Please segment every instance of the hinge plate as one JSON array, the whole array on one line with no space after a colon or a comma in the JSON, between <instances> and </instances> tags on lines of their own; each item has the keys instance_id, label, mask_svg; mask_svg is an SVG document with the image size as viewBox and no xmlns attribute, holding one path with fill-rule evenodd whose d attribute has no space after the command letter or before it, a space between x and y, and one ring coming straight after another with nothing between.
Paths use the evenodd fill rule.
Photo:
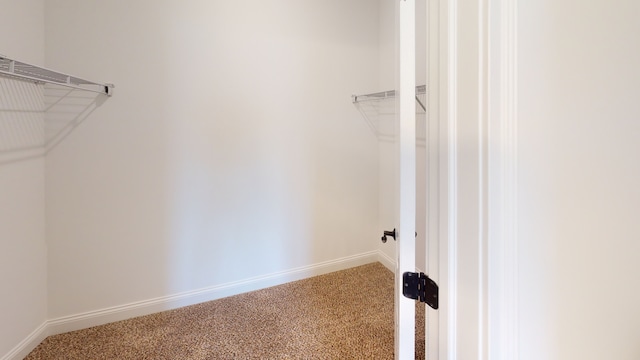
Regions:
<instances>
[{"instance_id":1,"label":"hinge plate","mask_svg":"<svg viewBox=\"0 0 640 360\"><path fill-rule=\"evenodd\" d=\"M403 294L405 297L425 303L434 309L438 309L439 305L438 299L439 293L438 285L424 273L404 272L403 275Z\"/></svg>"}]
</instances>

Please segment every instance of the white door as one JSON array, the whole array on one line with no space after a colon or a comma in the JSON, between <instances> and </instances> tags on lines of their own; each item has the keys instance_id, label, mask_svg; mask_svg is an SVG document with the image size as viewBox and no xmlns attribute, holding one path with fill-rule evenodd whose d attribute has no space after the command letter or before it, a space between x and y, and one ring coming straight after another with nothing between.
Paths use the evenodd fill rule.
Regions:
<instances>
[{"instance_id":1,"label":"white door","mask_svg":"<svg viewBox=\"0 0 640 360\"><path fill-rule=\"evenodd\" d=\"M422 270L433 277L438 275L438 245L440 237L440 223L446 218L438 216L442 210L439 202L442 192L439 176L446 163L440 161L441 153L441 131L439 111L439 88L438 84L440 67L439 51L440 21L439 3L435 1L428 1L417 8L415 0L396 0L397 54L396 140L397 152L397 207L396 288L396 328L395 355L396 359L415 359L415 300L403 297L403 273ZM427 74L427 114L421 117L421 121L427 120L425 132L418 136L425 140L426 158L418 157L425 162L417 165L426 167L426 177L417 177L416 160L416 66L423 67L420 72ZM427 307L425 313L426 334L425 357L430 360L438 360L439 327L437 311ZM417 195L416 186L427 188L417 192L426 196L426 206L417 214ZM425 252L416 252L416 231L426 233L420 234L422 239L426 238ZM416 48L427 47L426 60L416 64L416 58L425 60L424 54L416 56ZM416 215L425 217L426 227L417 230ZM416 16L425 18L428 26L416 29ZM416 256L425 258L423 269L416 269ZM427 31L427 36L417 36L416 31ZM416 39L426 39L426 44L416 44ZM416 9L427 12L422 14L416 14ZM424 129L424 123L417 127ZM418 178L423 181L416 183Z\"/></svg>"},{"instance_id":2,"label":"white door","mask_svg":"<svg viewBox=\"0 0 640 360\"><path fill-rule=\"evenodd\" d=\"M402 273L415 271L416 191L415 85L415 0L406 1L396 1L396 11L398 31L397 48L397 77L396 113L398 117L396 135L398 150L397 154L398 158L398 214L395 280L395 359L414 359L415 345L415 301L402 296Z\"/></svg>"}]
</instances>

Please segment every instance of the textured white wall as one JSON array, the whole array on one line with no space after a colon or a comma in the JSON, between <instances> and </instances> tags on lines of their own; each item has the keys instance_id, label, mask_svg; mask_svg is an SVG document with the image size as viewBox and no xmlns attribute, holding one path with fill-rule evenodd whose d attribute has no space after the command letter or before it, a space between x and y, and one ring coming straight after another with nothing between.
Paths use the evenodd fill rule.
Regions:
<instances>
[{"instance_id":1,"label":"textured white wall","mask_svg":"<svg viewBox=\"0 0 640 360\"><path fill-rule=\"evenodd\" d=\"M520 262L520 359L640 359L640 306L640 270L638 259L640 252L638 217L640 213L640 140L640 45L638 41L640 4L635 1L588 3L569 0L519 2L518 28L519 34L519 137L519 218L518 227Z\"/></svg>"},{"instance_id":2,"label":"textured white wall","mask_svg":"<svg viewBox=\"0 0 640 360\"><path fill-rule=\"evenodd\" d=\"M368 0L334 1L108 1L52 0L46 2L47 66L68 69L77 75L116 83L116 93L47 156L47 235L50 246L49 269L49 314L53 318L220 284L371 251L377 247L377 174L376 139L351 103L349 95L375 88L378 80L378 7Z\"/></svg>"},{"instance_id":3,"label":"textured white wall","mask_svg":"<svg viewBox=\"0 0 640 360\"><path fill-rule=\"evenodd\" d=\"M18 156L0 152L3 160L0 165L0 357L8 353L30 334L47 320L47 301L45 224L44 165L42 158L14 161ZM44 2L40 0L1 0L0 5L0 33L4 34L0 39L0 54L39 64L44 64ZM3 131L10 132L15 131L13 120L18 120L24 113L5 110L10 107L14 110L30 110L40 99L27 98L18 100L14 90L19 89L22 96L31 96L38 92L34 85L0 78L0 119ZM17 104L23 105L21 109L12 106ZM20 136L31 136L21 132Z\"/></svg>"}]
</instances>

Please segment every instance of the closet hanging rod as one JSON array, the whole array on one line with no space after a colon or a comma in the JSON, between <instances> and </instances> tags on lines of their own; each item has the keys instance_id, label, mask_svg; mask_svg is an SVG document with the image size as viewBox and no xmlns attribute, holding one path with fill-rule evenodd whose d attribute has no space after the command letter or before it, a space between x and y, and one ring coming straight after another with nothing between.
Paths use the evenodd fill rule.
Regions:
<instances>
[{"instance_id":1,"label":"closet hanging rod","mask_svg":"<svg viewBox=\"0 0 640 360\"><path fill-rule=\"evenodd\" d=\"M396 94L396 90L389 90L375 93L359 95L352 95L352 102L355 103L366 101L381 100L392 98L394 98ZM420 104L423 109L425 108L423 104L417 98L418 95L426 94L426 85L420 85L416 87L416 98Z\"/></svg>"},{"instance_id":2,"label":"closet hanging rod","mask_svg":"<svg viewBox=\"0 0 640 360\"><path fill-rule=\"evenodd\" d=\"M0 75L4 75L36 82L43 83L53 84L65 87L87 91L99 93L111 96L113 93L114 84L101 83L90 81L59 72L12 59L0 54Z\"/></svg>"}]
</instances>

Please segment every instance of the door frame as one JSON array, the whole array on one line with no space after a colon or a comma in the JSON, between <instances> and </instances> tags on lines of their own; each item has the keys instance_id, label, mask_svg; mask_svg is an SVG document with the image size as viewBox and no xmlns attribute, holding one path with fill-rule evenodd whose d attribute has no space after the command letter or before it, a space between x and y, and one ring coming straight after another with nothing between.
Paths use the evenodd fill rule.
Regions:
<instances>
[{"instance_id":1,"label":"door frame","mask_svg":"<svg viewBox=\"0 0 640 360\"><path fill-rule=\"evenodd\" d=\"M440 360L473 359L487 359L486 264L487 235L486 220L486 169L485 132L487 127L486 118L486 78L484 45L486 41L484 14L485 7L482 0L449 0L441 3L444 7L441 19L445 22L444 47L441 54L444 80L440 90L443 115L441 119L446 136L442 149L445 160L444 171L446 200L445 217L446 226L442 230L440 253L441 288L443 308L440 317Z\"/></svg>"},{"instance_id":2,"label":"door frame","mask_svg":"<svg viewBox=\"0 0 640 360\"><path fill-rule=\"evenodd\" d=\"M438 360L477 359L487 359L486 264L486 157L484 136L486 128L485 69L483 45L486 41L483 1L466 0L442 0L440 4L440 86L441 162L441 193L446 200L440 209L441 214L439 279L441 290L441 308L439 316L439 337Z\"/></svg>"},{"instance_id":3,"label":"door frame","mask_svg":"<svg viewBox=\"0 0 640 360\"><path fill-rule=\"evenodd\" d=\"M518 359L518 324L517 175L517 97L518 93L517 70L517 0L428 0L432 11L430 19L439 21L434 27L439 34L430 34L430 51L437 48L438 54L429 55L428 74L438 79L430 82L430 88L435 87L430 98L430 116L437 116L437 155L428 155L433 161L437 161L438 195L437 240L429 237L427 249L428 272L440 284L440 310L427 316L427 334L437 337L427 342L427 359L432 360L483 359Z\"/></svg>"}]
</instances>

